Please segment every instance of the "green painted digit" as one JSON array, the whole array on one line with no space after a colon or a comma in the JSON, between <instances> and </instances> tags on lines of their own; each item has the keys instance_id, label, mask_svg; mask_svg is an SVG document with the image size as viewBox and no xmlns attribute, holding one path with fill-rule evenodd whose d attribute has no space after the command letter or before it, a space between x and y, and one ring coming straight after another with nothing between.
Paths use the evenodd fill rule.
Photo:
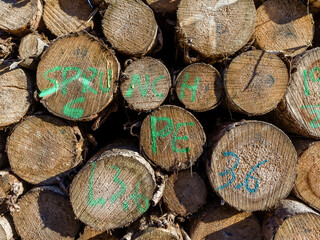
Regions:
<instances>
[{"instance_id":1,"label":"green painted digit","mask_svg":"<svg viewBox=\"0 0 320 240\"><path fill-rule=\"evenodd\" d=\"M85 101L85 97L80 97L75 99L74 99L66 104L63 109L63 113L64 115L72 118L77 119L83 116L84 110L81 108L73 108L71 107L73 104L82 103Z\"/></svg>"},{"instance_id":2,"label":"green painted digit","mask_svg":"<svg viewBox=\"0 0 320 240\"><path fill-rule=\"evenodd\" d=\"M103 206L106 202L106 199L102 198L94 199L93 196L93 182L94 174L96 167L96 165L93 161L92 163L92 169L89 181L89 188L88 201L88 205L91 206L97 206L99 204Z\"/></svg>"},{"instance_id":3,"label":"green painted digit","mask_svg":"<svg viewBox=\"0 0 320 240\"><path fill-rule=\"evenodd\" d=\"M138 194L138 191L140 187L141 181L139 181L136 185L135 189L134 194L130 195L129 198L130 200L134 200L135 202L135 204L139 212L143 213L146 212L150 205L149 200L146 196L142 194ZM144 207L141 205L139 201L141 198L144 201L145 205Z\"/></svg>"}]
</instances>

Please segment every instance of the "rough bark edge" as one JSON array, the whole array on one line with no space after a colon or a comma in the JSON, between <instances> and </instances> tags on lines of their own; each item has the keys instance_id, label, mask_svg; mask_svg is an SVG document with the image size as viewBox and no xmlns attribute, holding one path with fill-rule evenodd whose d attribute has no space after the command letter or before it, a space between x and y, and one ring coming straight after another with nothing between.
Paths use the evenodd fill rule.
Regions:
<instances>
[{"instance_id":1,"label":"rough bark edge","mask_svg":"<svg viewBox=\"0 0 320 240\"><path fill-rule=\"evenodd\" d=\"M289 218L296 215L308 213L310 214L314 214L320 217L320 214L316 212L310 208L299 202L293 200L285 199L280 202L280 204L271 217L264 221L262 227L262 232L266 240L267 239L274 239L274 237L278 230L281 226L284 221Z\"/></svg>"},{"instance_id":2,"label":"rough bark edge","mask_svg":"<svg viewBox=\"0 0 320 240\"><path fill-rule=\"evenodd\" d=\"M119 87L119 79L121 67L119 61L116 56L115 51L111 48L108 47L103 41L96 37L83 30L78 32L71 33L58 37L52 41L51 42L48 46L46 50L43 52L41 58L40 56L40 61L45 57L50 49L50 46L57 42L58 41L63 38L78 37L76 36L84 35L88 37L93 41L97 41L101 47L102 51L109 52L114 58L115 62L117 65L116 73L117 77L114 83L116 85L112 93L113 97L107 102L101 111L93 115L86 117L78 119L65 118L65 116L61 114L56 113L49 109L47 104L46 103L46 102L41 99L40 101L47 110L54 115L67 120L70 121L77 122L86 121L84 122L90 121L97 118L111 103L114 98L116 97ZM40 99L38 85L37 87L38 91L37 91L36 95L38 99Z\"/></svg>"}]
</instances>

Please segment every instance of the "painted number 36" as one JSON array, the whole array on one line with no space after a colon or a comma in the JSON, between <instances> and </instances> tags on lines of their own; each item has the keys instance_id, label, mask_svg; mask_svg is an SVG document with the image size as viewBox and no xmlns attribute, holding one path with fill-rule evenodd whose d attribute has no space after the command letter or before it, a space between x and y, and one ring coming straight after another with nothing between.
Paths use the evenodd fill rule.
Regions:
<instances>
[{"instance_id":1,"label":"painted number 36","mask_svg":"<svg viewBox=\"0 0 320 240\"><path fill-rule=\"evenodd\" d=\"M258 168L269 160L265 160L260 162L253 167L251 169L246 176L245 181L235 186L236 189L241 189L245 184L245 188L249 193L253 194L258 190L259 186L259 182L257 178L252 176L252 173ZM223 156L228 157L232 157L236 158L236 162L234 166L219 173L219 176L223 177L229 175L231 175L231 180L230 180L225 184L219 187L218 186L218 190L221 190L229 186L235 181L236 177L236 175L234 171L238 166L240 162L239 156L236 154L232 152L226 151L228 152L223 152ZM255 183L254 188L250 188L248 183L249 179L252 179Z\"/></svg>"}]
</instances>

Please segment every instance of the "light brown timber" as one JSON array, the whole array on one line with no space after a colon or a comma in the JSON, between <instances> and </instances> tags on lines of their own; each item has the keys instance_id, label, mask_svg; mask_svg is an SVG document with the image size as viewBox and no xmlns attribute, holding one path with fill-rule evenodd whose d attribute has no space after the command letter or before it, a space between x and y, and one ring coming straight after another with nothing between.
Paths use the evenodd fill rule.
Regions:
<instances>
[{"instance_id":1,"label":"light brown timber","mask_svg":"<svg viewBox=\"0 0 320 240\"><path fill-rule=\"evenodd\" d=\"M80 235L80 237L76 240L120 240L120 238L119 238L113 234L109 233L105 231L100 231L92 228L86 225L83 231Z\"/></svg>"},{"instance_id":2,"label":"light brown timber","mask_svg":"<svg viewBox=\"0 0 320 240\"><path fill-rule=\"evenodd\" d=\"M256 20L256 11L253 0L213 0L194 1L192 0L181 0L177 12L177 23L179 39L179 43L182 48L189 48L197 52L204 57L213 58L213 59L224 58L235 53L247 44L253 34Z\"/></svg>"},{"instance_id":3,"label":"light brown timber","mask_svg":"<svg viewBox=\"0 0 320 240\"><path fill-rule=\"evenodd\" d=\"M296 0L269 0L264 2L257 10L257 21L254 35L258 46L264 50L277 52L281 52L285 55L294 56L304 52L312 43L314 32L314 27L313 18L311 14L308 15L307 7L300 1Z\"/></svg>"},{"instance_id":4,"label":"light brown timber","mask_svg":"<svg viewBox=\"0 0 320 240\"><path fill-rule=\"evenodd\" d=\"M91 120L97 117L99 113L107 107L114 98L117 91L120 66L118 61L113 52L102 43L92 36L84 33L77 33L66 35L57 39L48 47L39 63L37 70L37 85L40 91L40 96L42 104L52 113L60 117L70 120Z\"/></svg>"},{"instance_id":5,"label":"light brown timber","mask_svg":"<svg viewBox=\"0 0 320 240\"><path fill-rule=\"evenodd\" d=\"M14 227L12 216L11 218L10 214L7 214L5 215L0 216L0 239L5 240L10 240L17 239L18 236Z\"/></svg>"},{"instance_id":6,"label":"light brown timber","mask_svg":"<svg viewBox=\"0 0 320 240\"><path fill-rule=\"evenodd\" d=\"M0 69L0 130L12 124L19 122L26 114L32 102L32 96L31 98L32 88L32 76L28 74L21 68L16 68L12 70L9 70L9 65L5 64L1 64Z\"/></svg>"},{"instance_id":7,"label":"light brown timber","mask_svg":"<svg viewBox=\"0 0 320 240\"><path fill-rule=\"evenodd\" d=\"M163 105L154 111L145 118L142 123L140 133L140 152L143 154L155 164L168 171L185 169L193 165L198 159L202 153L206 138L204 131L199 121L191 113L184 109L173 105Z\"/></svg>"},{"instance_id":8,"label":"light brown timber","mask_svg":"<svg viewBox=\"0 0 320 240\"><path fill-rule=\"evenodd\" d=\"M207 195L207 191L206 186L203 180L198 173L186 169L177 173L173 173L166 182L166 184L163 195L163 199L164 203L170 212L174 214L174 215L185 216L195 213L205 204Z\"/></svg>"},{"instance_id":9,"label":"light brown timber","mask_svg":"<svg viewBox=\"0 0 320 240\"><path fill-rule=\"evenodd\" d=\"M297 178L295 182L294 190L294 194L308 205L312 207L318 211L320 211L320 193L319 189L320 179L320 142L311 139L295 138L293 142L297 150L299 158L297 168Z\"/></svg>"},{"instance_id":10,"label":"light brown timber","mask_svg":"<svg viewBox=\"0 0 320 240\"><path fill-rule=\"evenodd\" d=\"M310 208L299 202L292 200L282 200L272 216L263 223L263 233L266 240L284 240L286 239L297 240L320 239L320 215L316 212Z\"/></svg>"},{"instance_id":11,"label":"light brown timber","mask_svg":"<svg viewBox=\"0 0 320 240\"><path fill-rule=\"evenodd\" d=\"M272 115L276 122L284 129L289 132L300 135L312 138L320 138L319 108L320 100L319 94L320 90L320 86L317 81L320 79L320 48L313 48L315 49L308 50L301 56L297 56L293 61L293 70L285 96L275 111Z\"/></svg>"},{"instance_id":12,"label":"light brown timber","mask_svg":"<svg viewBox=\"0 0 320 240\"><path fill-rule=\"evenodd\" d=\"M158 240L181 240L183 239L180 231L179 228L171 226L170 225L167 229L163 228L150 227L145 230L141 233L139 233L133 236L132 240L151 240L149 239Z\"/></svg>"},{"instance_id":13,"label":"light brown timber","mask_svg":"<svg viewBox=\"0 0 320 240\"><path fill-rule=\"evenodd\" d=\"M72 127L58 118L44 115L45 116L31 116L27 118L14 128L7 141L7 152L9 161L12 171L24 180L33 184L51 184L57 181L57 177L60 177L64 175L69 171L82 162L82 155L84 148L82 135L77 127Z\"/></svg>"},{"instance_id":14,"label":"light brown timber","mask_svg":"<svg viewBox=\"0 0 320 240\"><path fill-rule=\"evenodd\" d=\"M285 95L289 79L288 70L284 62L275 54L259 50L251 50L243 53L232 60L224 75L224 86L226 94L226 101L229 108L233 110L246 114L250 116L257 115L261 115L267 113L276 108L278 104Z\"/></svg>"},{"instance_id":15,"label":"light brown timber","mask_svg":"<svg viewBox=\"0 0 320 240\"><path fill-rule=\"evenodd\" d=\"M120 89L123 97L126 101L129 108L138 111L148 111L153 110L160 106L164 101L168 95L171 84L171 77L169 72L165 65L160 61L156 59L149 57L145 57L140 59L133 61L126 67L122 75Z\"/></svg>"},{"instance_id":16,"label":"light brown timber","mask_svg":"<svg viewBox=\"0 0 320 240\"><path fill-rule=\"evenodd\" d=\"M184 105L188 109L199 112L207 111L213 109L219 105L222 99L223 95L223 86L221 77L219 72L211 65L203 63L195 63L188 66L182 70L176 78L175 87L176 92L179 99Z\"/></svg>"},{"instance_id":17,"label":"light brown timber","mask_svg":"<svg viewBox=\"0 0 320 240\"><path fill-rule=\"evenodd\" d=\"M50 41L43 36L35 32L27 35L21 39L19 47L19 58L23 61L18 64L24 67L34 70L37 68L37 65L40 57L43 52L48 45Z\"/></svg>"},{"instance_id":18,"label":"light brown timber","mask_svg":"<svg viewBox=\"0 0 320 240\"><path fill-rule=\"evenodd\" d=\"M15 227L19 236L25 240L43 239L52 240L60 239L63 240L71 240L75 238L79 231L81 225L80 221L76 220L69 201L66 195L63 194L60 189L54 186L43 186L34 188L20 198L18 204L21 210L12 212L11 214L13 218Z\"/></svg>"},{"instance_id":19,"label":"light brown timber","mask_svg":"<svg viewBox=\"0 0 320 240\"><path fill-rule=\"evenodd\" d=\"M17 35L21 37L29 32L37 30L39 25L43 10L43 8L41 0L25 0L21 1L15 0L7 0L5 1L0 1L0 30L13 34Z\"/></svg>"},{"instance_id":20,"label":"light brown timber","mask_svg":"<svg viewBox=\"0 0 320 240\"><path fill-rule=\"evenodd\" d=\"M78 32L82 30L88 30L93 27L93 21L89 19L92 12L93 11L89 5L88 1L78 0L44 0L45 3L43 13L43 19L46 26L52 33L58 37L72 32Z\"/></svg>"},{"instance_id":21,"label":"light brown timber","mask_svg":"<svg viewBox=\"0 0 320 240\"><path fill-rule=\"evenodd\" d=\"M109 230L126 226L136 220L147 211L150 205L149 201L151 200L155 192L156 186L154 171L147 161L135 151L124 149L115 148L108 150L102 150L90 159L86 166L78 173L71 184L70 193L70 199L75 215L84 223L98 230Z\"/></svg>"},{"instance_id":22,"label":"light brown timber","mask_svg":"<svg viewBox=\"0 0 320 240\"><path fill-rule=\"evenodd\" d=\"M190 228L190 236L192 240L200 240L204 239L208 240L223 239L232 239L255 240L262 240L262 233L261 226L258 219L251 213L247 212L240 212L233 208L227 205L220 206L220 203L215 202L208 206L195 218L191 221Z\"/></svg>"},{"instance_id":23,"label":"light brown timber","mask_svg":"<svg viewBox=\"0 0 320 240\"><path fill-rule=\"evenodd\" d=\"M121 0L117 1L111 1L105 12L102 23L103 33L107 39L116 50L130 56L143 56L150 52L155 45L158 31L158 26L153 12L150 7L140 0Z\"/></svg>"},{"instance_id":24,"label":"light brown timber","mask_svg":"<svg viewBox=\"0 0 320 240\"><path fill-rule=\"evenodd\" d=\"M284 132L269 123L260 121L249 120L225 125L212 141L213 141L212 153L207 165L207 174L213 189L225 202L239 210L250 211L266 210L274 207L278 204L280 200L288 196L293 187L296 176L297 154L292 142Z\"/></svg>"}]
</instances>

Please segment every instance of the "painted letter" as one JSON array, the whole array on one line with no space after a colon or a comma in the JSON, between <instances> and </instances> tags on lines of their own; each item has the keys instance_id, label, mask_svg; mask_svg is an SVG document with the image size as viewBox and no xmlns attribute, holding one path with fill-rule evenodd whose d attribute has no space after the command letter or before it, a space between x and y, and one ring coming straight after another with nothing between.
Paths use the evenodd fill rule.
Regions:
<instances>
[{"instance_id":1,"label":"painted letter","mask_svg":"<svg viewBox=\"0 0 320 240\"><path fill-rule=\"evenodd\" d=\"M180 96L181 99L184 99L185 95L184 92L186 88L190 89L192 92L191 101L194 102L195 100L195 98L198 86L200 79L199 77L196 78L195 83L192 87L192 85L188 85L187 82L189 77L189 73L188 72L185 76L184 82L183 83L181 87Z\"/></svg>"},{"instance_id":2,"label":"painted letter","mask_svg":"<svg viewBox=\"0 0 320 240\"><path fill-rule=\"evenodd\" d=\"M174 152L181 153L186 153L190 151L190 148L188 147L182 149L178 149L176 146L176 141L179 140L183 140L187 141L188 140L188 136L184 135L185 136L177 136L177 133L181 127L186 126L194 126L194 124L193 122L189 122L187 123L179 123L176 125L176 129L173 136L172 143L172 148Z\"/></svg>"},{"instance_id":3,"label":"painted letter","mask_svg":"<svg viewBox=\"0 0 320 240\"><path fill-rule=\"evenodd\" d=\"M45 78L50 81L53 85L53 87L48 89L40 90L40 92L39 96L42 97L49 95L58 91L59 89L59 82L52 78L48 78L47 75L47 74L55 71L59 71L63 68L61 66L57 66L49 70L44 73L44 78Z\"/></svg>"},{"instance_id":4,"label":"painted letter","mask_svg":"<svg viewBox=\"0 0 320 240\"><path fill-rule=\"evenodd\" d=\"M152 149L153 153L157 153L157 142L156 142L158 137L167 137L173 130L174 126L173 122L170 118L164 117L157 117L151 116L150 121L151 131ZM166 127L158 131L156 129L156 123L160 121L166 121L167 123Z\"/></svg>"}]
</instances>

